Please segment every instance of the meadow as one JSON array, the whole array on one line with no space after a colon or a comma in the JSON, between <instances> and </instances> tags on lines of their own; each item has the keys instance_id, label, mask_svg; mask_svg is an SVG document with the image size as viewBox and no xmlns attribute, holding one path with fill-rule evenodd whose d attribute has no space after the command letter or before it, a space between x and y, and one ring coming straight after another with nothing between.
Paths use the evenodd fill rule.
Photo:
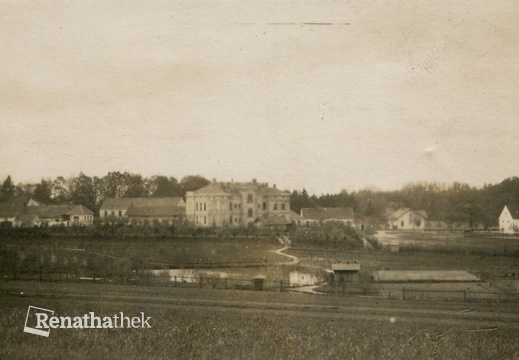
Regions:
<instances>
[{"instance_id":1,"label":"meadow","mask_svg":"<svg viewBox=\"0 0 519 360\"><path fill-rule=\"evenodd\" d=\"M100 285L57 287L50 284L34 287L19 282L14 285L0 283L0 356L7 359L198 359L515 359L519 357L517 317L517 306L510 308L493 305L492 314L463 304L421 303L394 301L379 302L373 300L245 291L238 292L215 290L150 288ZM48 339L22 332L27 305L42 306L64 316L75 316L90 312L108 316L121 312L131 315L143 312L152 318L152 329L53 329ZM26 289L25 295L20 295L20 289Z\"/></svg>"}]
</instances>

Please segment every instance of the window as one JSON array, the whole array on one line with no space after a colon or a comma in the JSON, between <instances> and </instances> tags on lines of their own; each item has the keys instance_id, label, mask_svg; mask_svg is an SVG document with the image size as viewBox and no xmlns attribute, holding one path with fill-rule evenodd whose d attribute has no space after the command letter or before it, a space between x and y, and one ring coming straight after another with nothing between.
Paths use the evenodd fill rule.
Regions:
<instances>
[{"instance_id":1,"label":"window","mask_svg":"<svg viewBox=\"0 0 519 360\"><path fill-rule=\"evenodd\" d=\"M252 203L253 201L253 194L248 194L247 197L247 201L248 203Z\"/></svg>"},{"instance_id":2,"label":"window","mask_svg":"<svg viewBox=\"0 0 519 360\"><path fill-rule=\"evenodd\" d=\"M204 203L204 211L206 211L206 207L207 209L206 204L206 203Z\"/></svg>"},{"instance_id":3,"label":"window","mask_svg":"<svg viewBox=\"0 0 519 360\"><path fill-rule=\"evenodd\" d=\"M112 217L113 216L115 215L115 211L112 210L111 213Z\"/></svg>"},{"instance_id":4,"label":"window","mask_svg":"<svg viewBox=\"0 0 519 360\"><path fill-rule=\"evenodd\" d=\"M263 202L262 207L263 205L263 210L267 210L267 203L265 202Z\"/></svg>"},{"instance_id":5,"label":"window","mask_svg":"<svg viewBox=\"0 0 519 360\"><path fill-rule=\"evenodd\" d=\"M207 224L207 218L208 217L204 216L204 225Z\"/></svg>"},{"instance_id":6,"label":"window","mask_svg":"<svg viewBox=\"0 0 519 360\"><path fill-rule=\"evenodd\" d=\"M277 210L278 208L278 207L277 203L274 203L273 206L273 210Z\"/></svg>"},{"instance_id":7,"label":"window","mask_svg":"<svg viewBox=\"0 0 519 360\"><path fill-rule=\"evenodd\" d=\"M286 210L286 204L284 203L282 203L281 208L282 210Z\"/></svg>"},{"instance_id":8,"label":"window","mask_svg":"<svg viewBox=\"0 0 519 360\"><path fill-rule=\"evenodd\" d=\"M253 209L251 208L249 209L248 210L248 217L253 217Z\"/></svg>"},{"instance_id":9,"label":"window","mask_svg":"<svg viewBox=\"0 0 519 360\"><path fill-rule=\"evenodd\" d=\"M104 211L104 215L105 217L108 216L108 211Z\"/></svg>"},{"instance_id":10,"label":"window","mask_svg":"<svg viewBox=\"0 0 519 360\"><path fill-rule=\"evenodd\" d=\"M238 222L238 218L235 218L235 223L237 223Z\"/></svg>"},{"instance_id":11,"label":"window","mask_svg":"<svg viewBox=\"0 0 519 360\"><path fill-rule=\"evenodd\" d=\"M119 217L122 217L122 212L120 209L118 212Z\"/></svg>"}]
</instances>

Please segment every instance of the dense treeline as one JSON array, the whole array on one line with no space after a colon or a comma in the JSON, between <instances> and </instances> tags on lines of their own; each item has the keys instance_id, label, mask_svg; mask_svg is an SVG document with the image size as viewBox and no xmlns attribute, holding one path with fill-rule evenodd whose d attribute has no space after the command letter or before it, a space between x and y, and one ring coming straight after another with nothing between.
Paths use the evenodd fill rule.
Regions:
<instances>
[{"instance_id":1,"label":"dense treeline","mask_svg":"<svg viewBox=\"0 0 519 360\"><path fill-rule=\"evenodd\" d=\"M430 220L443 221L451 225L474 227L494 228L498 226L498 218L505 204L519 204L519 177L511 177L495 185L486 184L482 187L472 187L467 184L456 182L452 184L428 183L413 183L405 185L402 189L394 191L384 191L373 189L366 189L356 192L348 193L344 190L337 194L329 194L318 196L308 194L305 190L292 192L291 199L291 209L298 213L304 207L353 207L357 218L378 223L384 222L389 213L403 207L407 207L419 210L426 210Z\"/></svg>"},{"instance_id":2,"label":"dense treeline","mask_svg":"<svg viewBox=\"0 0 519 360\"><path fill-rule=\"evenodd\" d=\"M71 203L98 206L108 197L176 197L185 196L185 192L195 190L209 184L208 180L199 175L186 176L179 181L174 177L160 176L153 176L149 178L144 178L140 175L126 172L111 172L103 177L90 177L83 173L67 178L60 176L55 179L44 178L37 184L20 183L15 186L10 176L5 179L0 190L0 202L15 196L27 195L45 204L58 204Z\"/></svg>"},{"instance_id":3,"label":"dense treeline","mask_svg":"<svg viewBox=\"0 0 519 360\"><path fill-rule=\"evenodd\" d=\"M356 218L374 222L384 222L390 212L403 207L408 207L418 210L426 210L431 220L443 221L449 224L473 227L481 226L485 228L497 227L497 220L505 204L519 204L519 177L512 177L494 185L487 184L482 187L472 187L464 183L443 184L439 183L410 183L395 191L383 191L375 189L366 189L349 193L344 190L336 194L327 194L319 196L308 194L305 189L291 192L291 209L297 213L304 207L354 207ZM179 182L175 177L157 176L145 178L140 175L126 172L111 172L103 177L92 177L82 174L66 178L60 176L54 179L44 178L37 184L20 183L16 186L9 175L0 187L0 201L4 201L14 196L27 195L47 204L55 204L72 203L99 206L106 197L127 197L150 196L158 197L177 196L185 196L186 192L196 190L210 183L207 179L199 175L185 176Z\"/></svg>"}]
</instances>

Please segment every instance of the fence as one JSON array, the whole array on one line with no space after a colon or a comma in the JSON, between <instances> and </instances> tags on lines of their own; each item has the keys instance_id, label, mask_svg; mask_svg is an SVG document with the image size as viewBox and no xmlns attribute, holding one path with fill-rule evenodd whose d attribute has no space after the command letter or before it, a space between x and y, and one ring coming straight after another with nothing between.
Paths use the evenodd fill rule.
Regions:
<instances>
[{"instance_id":1,"label":"fence","mask_svg":"<svg viewBox=\"0 0 519 360\"><path fill-rule=\"evenodd\" d=\"M441 290L419 289L411 289L403 287L401 290L392 289L391 291L385 291L381 294L389 299L402 300L431 300L454 301L476 302L479 301L506 302L514 302L519 303L519 292L515 291L495 291L489 292L461 290Z\"/></svg>"}]
</instances>

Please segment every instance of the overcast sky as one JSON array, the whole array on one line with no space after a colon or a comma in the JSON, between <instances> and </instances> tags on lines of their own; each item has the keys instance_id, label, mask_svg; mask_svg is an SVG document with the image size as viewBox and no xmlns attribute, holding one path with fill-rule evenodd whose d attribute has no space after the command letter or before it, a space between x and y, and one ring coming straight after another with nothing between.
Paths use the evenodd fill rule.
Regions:
<instances>
[{"instance_id":1,"label":"overcast sky","mask_svg":"<svg viewBox=\"0 0 519 360\"><path fill-rule=\"evenodd\" d=\"M250 181L253 177L285 189L302 189L316 194L374 186L391 190L413 181L467 182L473 185L498 182L519 174L519 4L516 0L490 1L253 1L46 1L0 1L0 181L10 174L15 182L38 181L43 177L69 176L83 172L91 176L102 176L111 171L131 171L147 176L158 174L178 177L197 174L223 181Z\"/></svg>"}]
</instances>

